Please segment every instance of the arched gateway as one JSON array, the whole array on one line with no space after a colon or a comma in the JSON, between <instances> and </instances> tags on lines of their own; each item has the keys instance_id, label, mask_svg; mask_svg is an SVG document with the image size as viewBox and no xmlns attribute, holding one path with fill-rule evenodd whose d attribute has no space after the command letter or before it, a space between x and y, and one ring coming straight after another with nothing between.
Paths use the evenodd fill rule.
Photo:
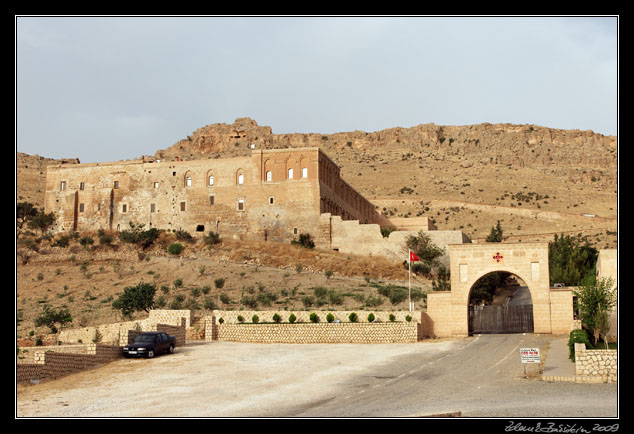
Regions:
<instances>
[{"instance_id":1,"label":"arched gateway","mask_svg":"<svg viewBox=\"0 0 634 434\"><path fill-rule=\"evenodd\" d=\"M427 293L427 315L429 322L430 334L440 337L457 336L467 336L469 332L469 298L472 287L481 277L494 272L508 272L520 278L528 287L532 301L534 334L567 334L572 330L574 321L571 289L563 288L551 289L549 279L548 252L548 243L489 243L481 244L469 243L449 246L451 281L451 291Z\"/></svg>"}]
</instances>

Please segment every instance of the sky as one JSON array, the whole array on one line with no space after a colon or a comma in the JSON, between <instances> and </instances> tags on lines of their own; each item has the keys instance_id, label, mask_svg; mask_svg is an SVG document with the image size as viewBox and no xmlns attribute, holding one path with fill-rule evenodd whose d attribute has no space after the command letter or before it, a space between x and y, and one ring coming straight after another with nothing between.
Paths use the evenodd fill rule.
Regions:
<instances>
[{"instance_id":1,"label":"sky","mask_svg":"<svg viewBox=\"0 0 634 434\"><path fill-rule=\"evenodd\" d=\"M395 127L412 127L419 124L466 125L485 123L533 124L558 129L590 130L607 135L618 134L618 17L525 17L521 16L461 17L283 17L15 16L15 151L51 158L79 158L82 163L113 161L137 158L167 148L203 126L216 123L232 123L238 117L250 117L263 126L270 126L274 134L297 133L329 134L358 130L372 132Z\"/></svg>"}]
</instances>

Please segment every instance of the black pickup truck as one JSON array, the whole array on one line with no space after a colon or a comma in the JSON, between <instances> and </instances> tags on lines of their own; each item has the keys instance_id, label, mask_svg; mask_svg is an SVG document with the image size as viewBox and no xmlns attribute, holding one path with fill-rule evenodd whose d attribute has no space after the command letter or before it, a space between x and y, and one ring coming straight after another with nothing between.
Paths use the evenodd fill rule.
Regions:
<instances>
[{"instance_id":1,"label":"black pickup truck","mask_svg":"<svg viewBox=\"0 0 634 434\"><path fill-rule=\"evenodd\" d=\"M175 336L170 336L163 332L143 332L136 336L133 343L123 347L123 353L125 357L143 357L152 358L156 355L165 352L172 354L174 352L175 344Z\"/></svg>"}]
</instances>

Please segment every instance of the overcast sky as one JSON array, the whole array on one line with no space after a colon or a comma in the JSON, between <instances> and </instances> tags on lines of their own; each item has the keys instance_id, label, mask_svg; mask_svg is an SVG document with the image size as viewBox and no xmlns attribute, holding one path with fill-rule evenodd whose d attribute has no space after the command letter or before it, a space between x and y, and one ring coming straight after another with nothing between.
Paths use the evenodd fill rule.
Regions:
<instances>
[{"instance_id":1,"label":"overcast sky","mask_svg":"<svg viewBox=\"0 0 634 434\"><path fill-rule=\"evenodd\" d=\"M251 117L260 125L270 126L274 133L332 133L357 130L371 132L394 127L411 127L419 124L458 125L493 123L535 124L554 128L590 130L607 135L617 135L618 107L618 42L617 17L41 17L16 16L16 151L52 158L78 158L84 163L136 158L169 147L202 126L215 123L232 123L237 117Z\"/></svg>"}]
</instances>

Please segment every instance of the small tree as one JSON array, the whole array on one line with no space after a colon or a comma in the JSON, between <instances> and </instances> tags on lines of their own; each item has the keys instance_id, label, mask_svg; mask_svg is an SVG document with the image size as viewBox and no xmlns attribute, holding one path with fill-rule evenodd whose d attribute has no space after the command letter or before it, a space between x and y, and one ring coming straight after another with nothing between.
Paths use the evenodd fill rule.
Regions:
<instances>
[{"instance_id":1,"label":"small tree","mask_svg":"<svg viewBox=\"0 0 634 434\"><path fill-rule=\"evenodd\" d=\"M612 278L604 278L592 283L587 283L579 287L573 291L573 295L577 298L577 304L581 321L584 328L592 333L595 339L594 346L598 343L599 328L597 321L597 314L601 308L608 312L616 305L617 299L617 291Z\"/></svg>"},{"instance_id":2,"label":"small tree","mask_svg":"<svg viewBox=\"0 0 634 434\"><path fill-rule=\"evenodd\" d=\"M599 337L602 337L605 345L605 348L608 349L608 343L607 336L611 328L610 320L608 311L599 306L596 314L595 321L596 325L595 332L595 341L599 342L598 341Z\"/></svg>"},{"instance_id":3,"label":"small tree","mask_svg":"<svg viewBox=\"0 0 634 434\"><path fill-rule=\"evenodd\" d=\"M438 270L436 278L432 282L432 291L451 291L450 276L450 272L445 266L441 265Z\"/></svg>"},{"instance_id":4,"label":"small tree","mask_svg":"<svg viewBox=\"0 0 634 434\"><path fill-rule=\"evenodd\" d=\"M410 235L406 241L406 247L417 255L422 263L427 264L431 267L438 266L439 264L439 258L445 254L445 250L433 244L430 237L421 230L418 235Z\"/></svg>"},{"instance_id":5,"label":"small tree","mask_svg":"<svg viewBox=\"0 0 634 434\"><path fill-rule=\"evenodd\" d=\"M129 317L134 311L142 311L149 312L154 305L154 297L156 290L156 285L142 282L136 286L124 288L124 292L111 304L113 308L122 312L123 316Z\"/></svg>"},{"instance_id":6,"label":"small tree","mask_svg":"<svg viewBox=\"0 0 634 434\"><path fill-rule=\"evenodd\" d=\"M496 226L491 228L490 234L486 237L486 242L502 242L503 238L503 232L500 221L499 219Z\"/></svg>"},{"instance_id":7,"label":"small tree","mask_svg":"<svg viewBox=\"0 0 634 434\"><path fill-rule=\"evenodd\" d=\"M36 214L32 216L28 222L28 227L32 229L40 230L41 233L44 233L55 221L55 216L53 212L46 214L43 210L39 210Z\"/></svg>"},{"instance_id":8,"label":"small tree","mask_svg":"<svg viewBox=\"0 0 634 434\"><path fill-rule=\"evenodd\" d=\"M68 323L72 323L72 317L69 311L65 308L57 310L51 308L47 305L43 306L43 311L35 320L35 327L48 326L52 333L58 333L58 323L60 327Z\"/></svg>"}]
</instances>

